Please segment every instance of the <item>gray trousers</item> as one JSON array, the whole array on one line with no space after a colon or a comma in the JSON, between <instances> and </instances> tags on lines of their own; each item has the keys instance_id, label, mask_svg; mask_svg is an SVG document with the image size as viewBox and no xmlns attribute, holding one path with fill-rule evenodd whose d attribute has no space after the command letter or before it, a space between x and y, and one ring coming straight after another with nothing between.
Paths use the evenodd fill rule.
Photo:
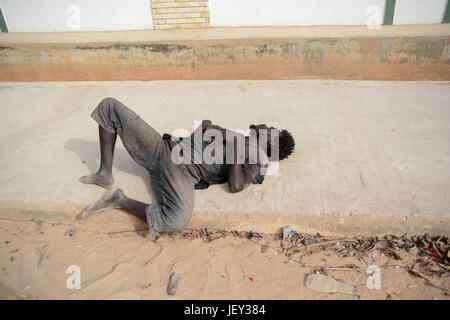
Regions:
<instances>
[{"instance_id":1,"label":"gray trousers","mask_svg":"<svg viewBox=\"0 0 450 320\"><path fill-rule=\"evenodd\" d=\"M150 233L155 236L162 232L179 231L185 229L190 220L192 215L194 199L194 186L199 180L190 173L185 164L174 164L171 159L172 144L168 140L162 139L161 135L131 110L114 98L104 98L90 116L101 126L109 132L118 134L131 157L139 164L148 170L155 193L158 201L146 207L146 216Z\"/></svg>"}]
</instances>

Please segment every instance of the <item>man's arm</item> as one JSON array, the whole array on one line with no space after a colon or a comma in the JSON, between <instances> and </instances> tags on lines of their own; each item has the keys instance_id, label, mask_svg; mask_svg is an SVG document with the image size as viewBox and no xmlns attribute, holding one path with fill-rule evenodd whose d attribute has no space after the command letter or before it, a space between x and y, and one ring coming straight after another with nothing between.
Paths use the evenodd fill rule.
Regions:
<instances>
[{"instance_id":1,"label":"man's arm","mask_svg":"<svg viewBox=\"0 0 450 320\"><path fill-rule=\"evenodd\" d=\"M196 129L195 129L191 135L192 136L198 136L203 133L208 129L212 127L212 122L209 120L202 120L202 122L200 126Z\"/></svg>"},{"instance_id":2,"label":"man's arm","mask_svg":"<svg viewBox=\"0 0 450 320\"><path fill-rule=\"evenodd\" d=\"M250 174L242 170L242 165L237 163L237 137L234 137L233 141L234 153L234 159L233 163L228 165L228 183L231 193L236 193L242 191L253 183L253 179ZM226 140L227 144L231 142Z\"/></svg>"},{"instance_id":3,"label":"man's arm","mask_svg":"<svg viewBox=\"0 0 450 320\"><path fill-rule=\"evenodd\" d=\"M234 153L234 159L233 163L228 165L228 184L231 192L236 193L242 191L253 183L253 179L251 175L245 171L242 170L242 165L237 163L237 157L238 159L237 150L237 137L227 139L224 137L220 141L216 141L218 144L221 141L225 140L226 143L233 143ZM197 136L209 129L224 130L219 126L211 124L213 123L209 120L203 120L201 125L192 133L192 136Z\"/></svg>"},{"instance_id":4,"label":"man's arm","mask_svg":"<svg viewBox=\"0 0 450 320\"><path fill-rule=\"evenodd\" d=\"M219 143L220 141L224 141L224 139L220 137L217 141L214 139L218 138L212 133L207 131L214 128L214 133L218 132L216 130L222 131L224 130L221 126L212 124L213 123L209 120L203 120L201 124L191 135L191 137L195 137L197 138L203 136L204 141L205 140L209 139L209 143L216 142L214 143Z\"/></svg>"}]
</instances>

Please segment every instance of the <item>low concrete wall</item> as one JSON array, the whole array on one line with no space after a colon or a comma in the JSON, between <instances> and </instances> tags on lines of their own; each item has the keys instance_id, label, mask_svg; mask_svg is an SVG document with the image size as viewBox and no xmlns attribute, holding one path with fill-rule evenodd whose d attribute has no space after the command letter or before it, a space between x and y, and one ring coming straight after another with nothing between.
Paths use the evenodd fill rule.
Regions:
<instances>
[{"instance_id":1,"label":"low concrete wall","mask_svg":"<svg viewBox=\"0 0 450 320\"><path fill-rule=\"evenodd\" d=\"M415 33L405 35L400 27L384 27L385 32L372 31L369 37L367 31L361 33L361 27L336 27L318 37L313 33L306 33L267 37L260 35L256 37L242 38L238 37L216 38L213 33L206 37L169 40L138 39L131 41L109 41L40 42L38 33L27 42L10 41L15 35L0 38L0 81L64 81L87 80L145 80L168 79L345 79L368 80L450 80L450 57L449 44L450 34L448 26L441 26L437 34L431 33L426 36ZM347 36L331 36L340 34L340 29L347 30Z\"/></svg>"}]
</instances>

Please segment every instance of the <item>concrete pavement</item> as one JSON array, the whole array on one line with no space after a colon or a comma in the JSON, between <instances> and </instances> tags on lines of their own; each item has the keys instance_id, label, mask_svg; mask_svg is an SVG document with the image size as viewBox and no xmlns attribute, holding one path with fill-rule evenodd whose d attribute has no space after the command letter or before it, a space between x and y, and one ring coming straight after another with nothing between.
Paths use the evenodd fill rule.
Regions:
<instances>
[{"instance_id":1,"label":"concrete pavement","mask_svg":"<svg viewBox=\"0 0 450 320\"><path fill-rule=\"evenodd\" d=\"M117 231L146 227L136 219L118 210L100 214L84 221L77 221L77 214L104 192L103 188L78 183L79 176L97 171L99 163L97 125L88 115L103 97L113 96L126 104L161 133L183 128L192 131L195 120L207 119L232 129L247 128L250 123L265 123L290 130L296 139L296 154L281 163L279 174L267 177L263 185L254 186L238 194L229 194L224 184L196 192L194 215L190 226L274 232L288 224L298 231L338 234L363 233L369 234L398 233L450 233L450 82L403 82L313 81L287 80L283 81L177 81L121 82L0 83L0 219L29 219L76 224L88 230ZM153 196L146 171L133 162L118 139L114 169L116 184L129 196L145 202L152 202Z\"/></svg>"}]
</instances>

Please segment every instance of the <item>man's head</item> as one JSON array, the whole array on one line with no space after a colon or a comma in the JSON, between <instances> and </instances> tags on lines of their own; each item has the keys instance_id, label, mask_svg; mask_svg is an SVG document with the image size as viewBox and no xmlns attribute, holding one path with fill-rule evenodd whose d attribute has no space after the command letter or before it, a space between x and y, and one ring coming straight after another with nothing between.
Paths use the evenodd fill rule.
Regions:
<instances>
[{"instance_id":1,"label":"man's head","mask_svg":"<svg viewBox=\"0 0 450 320\"><path fill-rule=\"evenodd\" d=\"M274 148L278 148L278 159L270 159L274 161L281 160L288 158L294 151L295 145L295 141L292 135L289 131L285 130L280 130L273 127L269 127L265 124L260 124L258 125L250 125L251 134L256 134L259 143L261 137L267 137L267 156L271 157L272 152Z\"/></svg>"}]
</instances>

